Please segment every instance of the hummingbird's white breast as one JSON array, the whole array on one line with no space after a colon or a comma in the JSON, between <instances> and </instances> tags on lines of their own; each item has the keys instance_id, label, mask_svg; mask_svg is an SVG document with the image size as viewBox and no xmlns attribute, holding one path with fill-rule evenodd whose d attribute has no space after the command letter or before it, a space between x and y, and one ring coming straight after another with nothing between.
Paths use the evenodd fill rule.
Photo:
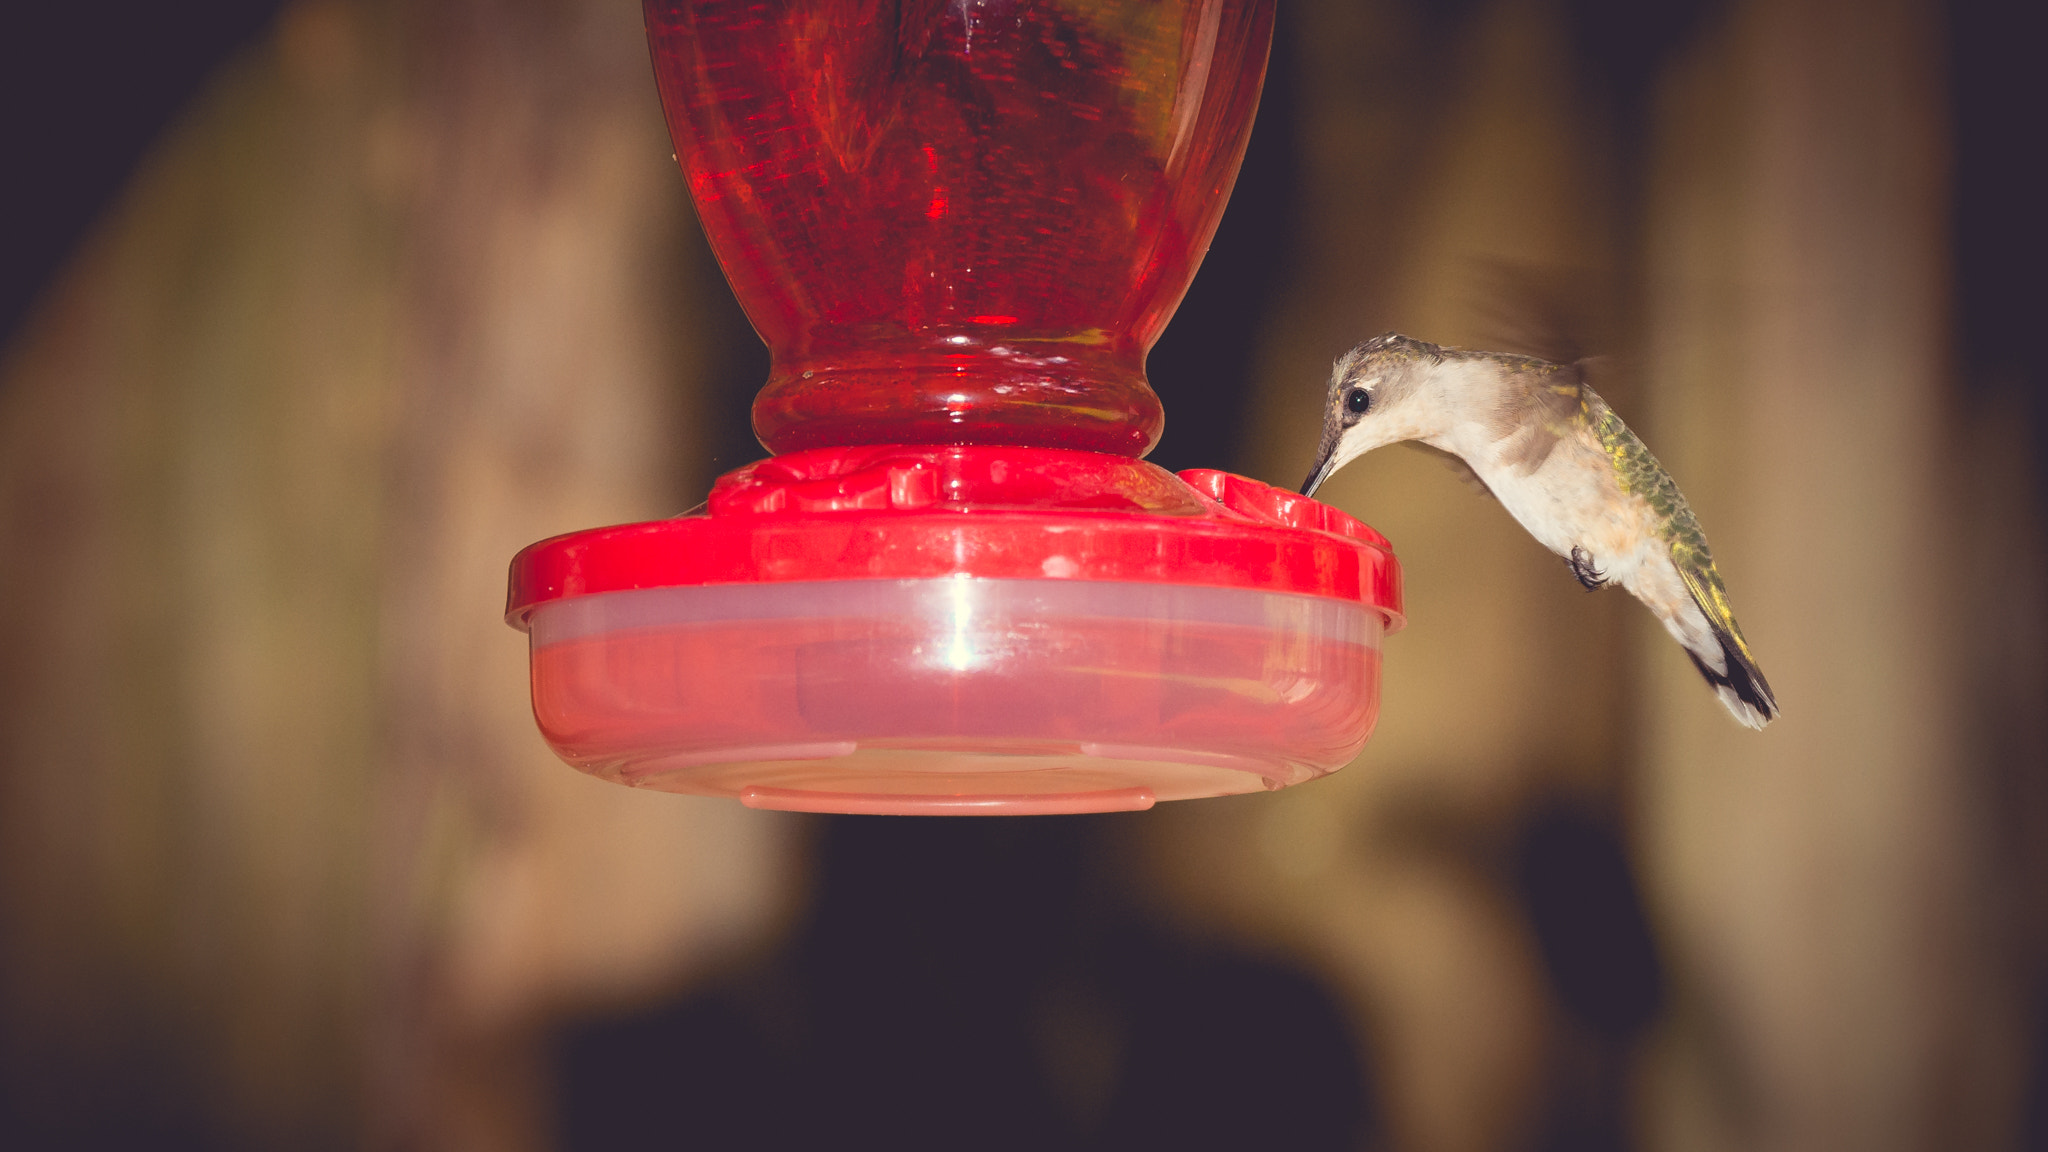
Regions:
<instances>
[{"instance_id":1,"label":"hummingbird's white breast","mask_svg":"<svg viewBox=\"0 0 2048 1152\"><path fill-rule=\"evenodd\" d=\"M1623 493L1608 457L1584 430L1574 429L1559 438L1533 471L1516 461L1515 436L1501 438L1486 424L1462 424L1457 446L1443 446L1467 460L1512 516L1545 548L1563 557L1581 548L1607 579L1626 586L1632 583L1638 569L1658 551L1654 515L1642 499Z\"/></svg>"}]
</instances>

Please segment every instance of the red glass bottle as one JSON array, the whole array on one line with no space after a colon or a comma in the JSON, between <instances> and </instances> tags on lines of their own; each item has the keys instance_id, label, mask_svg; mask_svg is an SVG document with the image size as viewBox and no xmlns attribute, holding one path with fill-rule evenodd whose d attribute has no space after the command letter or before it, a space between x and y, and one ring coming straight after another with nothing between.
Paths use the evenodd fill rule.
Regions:
<instances>
[{"instance_id":1,"label":"red glass bottle","mask_svg":"<svg viewBox=\"0 0 2048 1152\"><path fill-rule=\"evenodd\" d=\"M773 374L754 405L754 429L771 452L862 443L1003 443L1142 455L1157 441L1164 420L1143 365L1207 248L1244 151L1271 40L1272 0L782 0L644 0L660 96L707 235L747 313L773 353Z\"/></svg>"}]
</instances>

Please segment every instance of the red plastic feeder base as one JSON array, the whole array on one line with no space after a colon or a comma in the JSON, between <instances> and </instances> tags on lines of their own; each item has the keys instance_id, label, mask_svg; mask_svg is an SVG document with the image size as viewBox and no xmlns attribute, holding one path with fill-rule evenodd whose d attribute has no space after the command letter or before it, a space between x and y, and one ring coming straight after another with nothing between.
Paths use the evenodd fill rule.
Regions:
<instances>
[{"instance_id":1,"label":"red plastic feeder base","mask_svg":"<svg viewBox=\"0 0 2048 1152\"><path fill-rule=\"evenodd\" d=\"M1317 502L1241 477L1202 469L1175 475L1130 457L1054 449L975 445L827 448L775 457L721 477L703 515L573 533L529 546L513 560L507 621L531 633L533 710L548 744L572 766L625 784L738 798L753 808L895 814L1024 814L1138 810L1166 800L1274 789L1334 771L1360 751L1378 715L1381 637L1402 623L1399 567L1384 539L1360 522Z\"/></svg>"}]
</instances>

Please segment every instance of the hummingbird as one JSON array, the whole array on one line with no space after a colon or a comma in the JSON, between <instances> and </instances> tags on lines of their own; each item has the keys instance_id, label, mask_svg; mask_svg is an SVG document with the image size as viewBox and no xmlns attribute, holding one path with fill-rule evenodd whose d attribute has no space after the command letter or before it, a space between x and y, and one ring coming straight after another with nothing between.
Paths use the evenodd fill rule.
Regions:
<instances>
[{"instance_id":1,"label":"hummingbird","mask_svg":"<svg viewBox=\"0 0 2048 1152\"><path fill-rule=\"evenodd\" d=\"M1388 444L1411 441L1445 456L1476 487L1495 498L1590 591L1616 583L1646 605L1681 646L1735 719L1758 730L1779 714L1775 699L1738 626L1696 516L1665 469L1586 381L1583 366L1518 355L1442 347L1390 332L1359 344L1334 362L1317 459L1301 493L1311 496L1328 477L1357 457Z\"/></svg>"}]
</instances>

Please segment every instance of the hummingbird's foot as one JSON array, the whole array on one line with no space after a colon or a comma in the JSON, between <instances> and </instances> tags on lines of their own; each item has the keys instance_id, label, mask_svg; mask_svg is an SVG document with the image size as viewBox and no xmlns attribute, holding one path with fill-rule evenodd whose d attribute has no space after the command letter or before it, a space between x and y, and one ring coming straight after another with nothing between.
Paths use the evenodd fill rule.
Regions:
<instances>
[{"instance_id":1,"label":"hummingbird's foot","mask_svg":"<svg viewBox=\"0 0 2048 1152\"><path fill-rule=\"evenodd\" d=\"M1587 591L1598 590L1606 584L1605 575L1595 567L1592 556L1582 547L1574 546L1566 560L1571 572Z\"/></svg>"}]
</instances>

